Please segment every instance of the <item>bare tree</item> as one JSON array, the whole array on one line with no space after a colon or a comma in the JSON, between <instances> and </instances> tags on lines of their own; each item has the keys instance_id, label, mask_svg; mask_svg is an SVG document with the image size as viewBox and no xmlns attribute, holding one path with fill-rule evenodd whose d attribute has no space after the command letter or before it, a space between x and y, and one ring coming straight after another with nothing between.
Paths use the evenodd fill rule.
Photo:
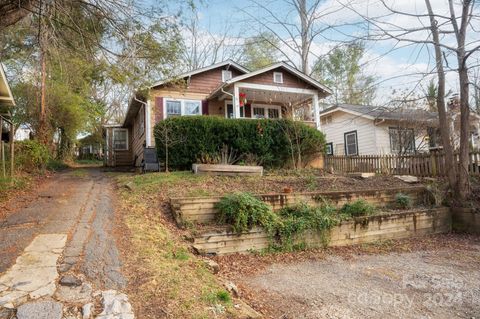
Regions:
<instances>
[{"instance_id":1,"label":"bare tree","mask_svg":"<svg viewBox=\"0 0 480 319\"><path fill-rule=\"evenodd\" d=\"M184 66L187 71L196 69L222 61L229 59L236 60L240 60L243 50L244 39L241 35L242 31L237 34L232 33L233 25L230 20L223 22L222 32L216 33L211 32L209 28L201 28L200 23L199 14L196 7L192 6L187 18L187 22L183 25L182 32L182 42L183 46L182 55Z\"/></svg>"},{"instance_id":2,"label":"bare tree","mask_svg":"<svg viewBox=\"0 0 480 319\"><path fill-rule=\"evenodd\" d=\"M375 17L365 14L353 0L343 5L358 14L368 23L368 35L363 38L378 41L386 40L393 41L423 48L434 48L434 66L431 72L436 74L437 80L437 90L436 103L442 140L442 144L446 159L446 165L450 187L455 193L454 198L461 202L467 198L469 191L468 166L469 158L469 117L470 113L469 102L469 70L473 66L469 66L468 59L480 50L480 40L474 36L480 15L474 0L461 0L457 6L452 0L448 0L448 8L442 12L435 12L429 0L425 0L426 12L413 12L396 8L397 1L379 0L385 11ZM446 72L453 72L457 75L460 92L460 134L459 163L454 156L454 149L450 139L451 133L451 121L448 116L446 108ZM403 25L399 22L403 19L387 19L391 17L410 18L418 25Z\"/></svg>"},{"instance_id":3,"label":"bare tree","mask_svg":"<svg viewBox=\"0 0 480 319\"><path fill-rule=\"evenodd\" d=\"M172 146L183 143L187 140L184 135L174 133L174 128L171 121L165 120L159 125L155 129L155 135L160 139L158 139L162 145L158 145L158 147L162 147L164 149L165 161L165 172L169 173L169 151Z\"/></svg>"},{"instance_id":4,"label":"bare tree","mask_svg":"<svg viewBox=\"0 0 480 319\"><path fill-rule=\"evenodd\" d=\"M283 57L292 64L296 66L306 74L310 74L310 56L313 54L312 49L313 42L320 37L326 31L336 27L323 21L329 15L339 11L342 7L323 8L322 4L326 1L322 0L306 1L308 0L275 0L271 1L250 0L251 5L242 9L259 27L258 33L272 34L278 39L278 43L270 41L270 45L276 47ZM276 11L275 8L282 8ZM264 41L269 41L266 37Z\"/></svg>"}]
</instances>

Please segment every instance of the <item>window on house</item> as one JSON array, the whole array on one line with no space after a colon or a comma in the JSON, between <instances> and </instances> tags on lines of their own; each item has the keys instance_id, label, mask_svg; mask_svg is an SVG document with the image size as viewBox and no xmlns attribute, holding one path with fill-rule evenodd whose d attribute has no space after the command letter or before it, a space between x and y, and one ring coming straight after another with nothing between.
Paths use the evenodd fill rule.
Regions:
<instances>
[{"instance_id":1,"label":"window on house","mask_svg":"<svg viewBox=\"0 0 480 319\"><path fill-rule=\"evenodd\" d=\"M326 155L333 155L333 143L327 143L326 146Z\"/></svg>"},{"instance_id":2,"label":"window on house","mask_svg":"<svg viewBox=\"0 0 480 319\"><path fill-rule=\"evenodd\" d=\"M229 118L234 118L234 111L233 104L229 103L228 103L226 107L226 117ZM244 107L240 107L240 117L243 118L244 118L245 106Z\"/></svg>"},{"instance_id":3,"label":"window on house","mask_svg":"<svg viewBox=\"0 0 480 319\"><path fill-rule=\"evenodd\" d=\"M232 77L232 71L228 70L222 70L222 82L225 82L231 79Z\"/></svg>"},{"instance_id":4,"label":"window on house","mask_svg":"<svg viewBox=\"0 0 480 319\"><path fill-rule=\"evenodd\" d=\"M274 108L269 108L268 111L268 118L279 118L279 110Z\"/></svg>"},{"instance_id":5,"label":"window on house","mask_svg":"<svg viewBox=\"0 0 480 319\"><path fill-rule=\"evenodd\" d=\"M128 133L127 129L114 129L113 132L113 144L114 150L128 150Z\"/></svg>"},{"instance_id":6,"label":"window on house","mask_svg":"<svg viewBox=\"0 0 480 319\"><path fill-rule=\"evenodd\" d=\"M390 149L392 153L396 154L415 153L415 142L414 129L410 128L399 128L391 127L389 128L390 144Z\"/></svg>"},{"instance_id":7,"label":"window on house","mask_svg":"<svg viewBox=\"0 0 480 319\"><path fill-rule=\"evenodd\" d=\"M184 101L184 106L185 110L184 115L200 115L201 102L199 101Z\"/></svg>"},{"instance_id":8,"label":"window on house","mask_svg":"<svg viewBox=\"0 0 480 319\"><path fill-rule=\"evenodd\" d=\"M281 72L274 72L273 75L273 79L274 83L283 83L283 73Z\"/></svg>"},{"instance_id":9,"label":"window on house","mask_svg":"<svg viewBox=\"0 0 480 319\"><path fill-rule=\"evenodd\" d=\"M354 131L352 132L348 132L344 134L345 150L345 155L350 156L358 155L358 146L357 133L358 132Z\"/></svg>"},{"instance_id":10,"label":"window on house","mask_svg":"<svg viewBox=\"0 0 480 319\"><path fill-rule=\"evenodd\" d=\"M177 101L167 100L166 104L167 114L167 118L170 117L181 116L181 101Z\"/></svg>"},{"instance_id":11,"label":"window on house","mask_svg":"<svg viewBox=\"0 0 480 319\"><path fill-rule=\"evenodd\" d=\"M324 125L332 123L332 116L330 115L326 116L323 116L321 119L321 124Z\"/></svg>"},{"instance_id":12,"label":"window on house","mask_svg":"<svg viewBox=\"0 0 480 319\"><path fill-rule=\"evenodd\" d=\"M256 118L265 118L265 109L260 107L254 107L253 110L253 117Z\"/></svg>"},{"instance_id":13,"label":"window on house","mask_svg":"<svg viewBox=\"0 0 480 319\"><path fill-rule=\"evenodd\" d=\"M179 116L198 115L202 114L201 106L202 107L201 101L197 100L166 100L166 118L172 117Z\"/></svg>"}]
</instances>

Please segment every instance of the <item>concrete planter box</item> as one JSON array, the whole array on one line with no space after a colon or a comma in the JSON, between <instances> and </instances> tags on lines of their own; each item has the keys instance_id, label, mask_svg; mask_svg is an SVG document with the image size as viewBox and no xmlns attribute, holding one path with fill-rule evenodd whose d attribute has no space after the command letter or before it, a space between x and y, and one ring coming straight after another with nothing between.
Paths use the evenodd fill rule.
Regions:
<instances>
[{"instance_id":1,"label":"concrete planter box","mask_svg":"<svg viewBox=\"0 0 480 319\"><path fill-rule=\"evenodd\" d=\"M252 176L263 176L263 166L249 166L235 165L213 164L192 164L192 171L196 174L224 175L229 176L240 176L238 175L245 176L245 175Z\"/></svg>"}]
</instances>

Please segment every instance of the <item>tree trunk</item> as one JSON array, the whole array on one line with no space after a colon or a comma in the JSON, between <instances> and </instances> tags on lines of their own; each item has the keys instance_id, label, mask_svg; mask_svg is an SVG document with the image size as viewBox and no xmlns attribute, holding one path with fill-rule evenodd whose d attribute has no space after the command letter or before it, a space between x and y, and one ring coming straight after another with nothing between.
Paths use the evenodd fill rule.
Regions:
<instances>
[{"instance_id":1,"label":"tree trunk","mask_svg":"<svg viewBox=\"0 0 480 319\"><path fill-rule=\"evenodd\" d=\"M445 106L445 74L442 59L442 51L440 45L440 40L438 28L430 2L430 0L425 0L429 15L430 21L430 27L432 34L434 45L435 56L438 81L437 104L439 119L439 126L441 134L443 148L445 155L445 166L450 187L454 190L456 189L457 179L455 160L453 154L453 150L450 138L451 135L450 124L447 117Z\"/></svg>"},{"instance_id":2,"label":"tree trunk","mask_svg":"<svg viewBox=\"0 0 480 319\"><path fill-rule=\"evenodd\" d=\"M467 66L466 62L465 41L470 12L471 0L464 0L462 3L462 10L460 27L459 28L453 4L453 0L449 0L449 5L452 24L457 42L457 48L456 52L457 58L460 89L460 148L458 171L458 178L455 198L461 206L469 194L470 190L468 166L469 164L469 150L470 146L469 139L469 117L470 113L469 104L469 79Z\"/></svg>"},{"instance_id":3,"label":"tree trunk","mask_svg":"<svg viewBox=\"0 0 480 319\"><path fill-rule=\"evenodd\" d=\"M41 50L40 54L41 74L41 88L40 107L39 126L38 133L39 141L47 146L48 142L47 124L46 97L46 53L44 49L45 45L44 37L42 34L40 37L40 42Z\"/></svg>"},{"instance_id":4,"label":"tree trunk","mask_svg":"<svg viewBox=\"0 0 480 319\"><path fill-rule=\"evenodd\" d=\"M308 60L308 51L309 46L308 33L308 21L306 4L306 0L298 0L299 10L299 14L301 22L301 62L302 72L309 75Z\"/></svg>"}]
</instances>

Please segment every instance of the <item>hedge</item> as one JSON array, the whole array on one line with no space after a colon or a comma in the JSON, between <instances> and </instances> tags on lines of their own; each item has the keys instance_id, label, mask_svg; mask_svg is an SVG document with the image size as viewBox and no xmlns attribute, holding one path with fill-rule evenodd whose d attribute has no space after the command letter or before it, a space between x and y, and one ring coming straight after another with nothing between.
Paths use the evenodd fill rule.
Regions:
<instances>
[{"instance_id":1,"label":"hedge","mask_svg":"<svg viewBox=\"0 0 480 319\"><path fill-rule=\"evenodd\" d=\"M212 116L186 116L167 119L158 123L155 127L155 137L159 161L165 161L165 141L169 142L169 167L177 169L190 169L192 163L196 163L201 157L206 155L213 156L217 155L224 144L242 155L252 155L258 159L265 168L281 168L292 164L292 148L293 156L297 157L299 149L303 163L325 151L325 139L323 133L300 122L284 119L228 119Z\"/></svg>"}]
</instances>

